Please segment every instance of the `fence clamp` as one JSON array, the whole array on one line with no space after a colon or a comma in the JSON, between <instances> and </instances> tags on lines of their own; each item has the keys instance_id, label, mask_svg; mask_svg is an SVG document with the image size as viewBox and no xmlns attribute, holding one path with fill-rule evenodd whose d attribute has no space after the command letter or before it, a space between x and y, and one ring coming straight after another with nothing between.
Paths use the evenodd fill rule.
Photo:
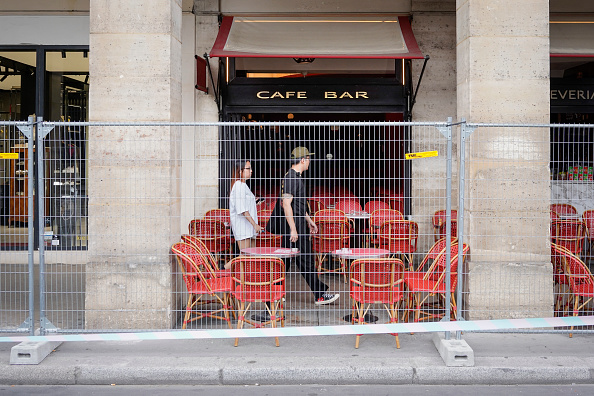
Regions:
<instances>
[{"instance_id":1,"label":"fence clamp","mask_svg":"<svg viewBox=\"0 0 594 396\"><path fill-rule=\"evenodd\" d=\"M45 139L48 134L53 130L55 126L53 125L43 125L43 124L38 127L39 135L39 136L41 139Z\"/></svg>"}]
</instances>

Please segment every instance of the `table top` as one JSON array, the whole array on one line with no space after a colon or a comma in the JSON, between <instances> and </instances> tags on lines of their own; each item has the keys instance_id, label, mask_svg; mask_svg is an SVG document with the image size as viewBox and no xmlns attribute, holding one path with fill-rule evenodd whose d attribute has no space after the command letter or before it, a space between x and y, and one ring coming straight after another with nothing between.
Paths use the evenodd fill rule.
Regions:
<instances>
[{"instance_id":1,"label":"table top","mask_svg":"<svg viewBox=\"0 0 594 396\"><path fill-rule=\"evenodd\" d=\"M299 250L295 248L291 249L287 248L265 247L254 247L252 248L246 248L241 250L241 253L248 255L259 256L268 256L282 258L293 257L299 254Z\"/></svg>"},{"instance_id":2,"label":"table top","mask_svg":"<svg viewBox=\"0 0 594 396\"><path fill-rule=\"evenodd\" d=\"M359 212L352 212L346 213L346 217L350 219L369 219L371 216L371 214L363 211Z\"/></svg>"},{"instance_id":3,"label":"table top","mask_svg":"<svg viewBox=\"0 0 594 396\"><path fill-rule=\"evenodd\" d=\"M391 252L389 250L376 248L350 248L348 249L343 249L331 252L332 254L341 258L351 259L370 258L378 258L390 256Z\"/></svg>"}]
</instances>

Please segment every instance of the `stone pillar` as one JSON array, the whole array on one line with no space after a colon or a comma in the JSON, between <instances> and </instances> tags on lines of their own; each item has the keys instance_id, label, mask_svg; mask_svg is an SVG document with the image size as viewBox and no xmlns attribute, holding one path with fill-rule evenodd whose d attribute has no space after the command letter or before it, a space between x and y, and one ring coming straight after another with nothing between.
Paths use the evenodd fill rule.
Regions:
<instances>
[{"instance_id":1,"label":"stone pillar","mask_svg":"<svg viewBox=\"0 0 594 396\"><path fill-rule=\"evenodd\" d=\"M455 0L443 0L439 2L432 0L412 0L412 28L422 53L430 56L418 93L412 114L412 121L445 122L449 117L456 118L456 31ZM412 161L412 217L419 225L418 252L427 252L434 242L433 229L431 219L434 212L446 208L446 169L445 165L446 141L439 131L428 128L412 136L414 151L439 151L438 157ZM453 149L452 209L457 209L457 149L457 141L454 134ZM416 89L424 60L413 60L413 82Z\"/></svg>"},{"instance_id":2,"label":"stone pillar","mask_svg":"<svg viewBox=\"0 0 594 396\"><path fill-rule=\"evenodd\" d=\"M548 237L549 233L549 131L542 128L483 128L474 133L468 141L466 170L465 233L471 249L471 259L468 264L467 305L470 319L478 319L552 316L553 284ZM458 119L466 118L469 122L504 123L548 123L550 110L549 97L549 73L548 0L518 1L458 0L456 5L457 39L457 101Z\"/></svg>"},{"instance_id":3,"label":"stone pillar","mask_svg":"<svg viewBox=\"0 0 594 396\"><path fill-rule=\"evenodd\" d=\"M89 197L89 256L86 272L85 324L87 329L136 329L169 328L176 320L173 314L175 281L172 272L169 250L172 243L180 238L180 132L178 128L141 126L129 127L109 127L93 127L89 129L88 193ZM154 0L150 4L137 0L90 0L90 120L94 122L160 122L181 121L181 0Z\"/></svg>"}]
</instances>

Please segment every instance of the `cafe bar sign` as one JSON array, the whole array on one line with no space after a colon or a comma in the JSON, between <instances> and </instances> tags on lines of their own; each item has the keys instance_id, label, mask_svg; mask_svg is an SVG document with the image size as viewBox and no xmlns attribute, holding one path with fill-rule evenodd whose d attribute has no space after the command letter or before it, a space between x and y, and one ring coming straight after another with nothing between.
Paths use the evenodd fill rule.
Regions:
<instances>
[{"instance_id":1,"label":"cafe bar sign","mask_svg":"<svg viewBox=\"0 0 594 396\"><path fill-rule=\"evenodd\" d=\"M362 106L401 106L405 101L403 86L389 80L381 84L273 84L228 84L226 102L227 106L255 106L259 107L274 106L347 106L351 107Z\"/></svg>"},{"instance_id":2,"label":"cafe bar sign","mask_svg":"<svg viewBox=\"0 0 594 396\"><path fill-rule=\"evenodd\" d=\"M551 106L594 106L594 81L583 79L568 80L562 79L551 79L550 96L550 100Z\"/></svg>"}]
</instances>

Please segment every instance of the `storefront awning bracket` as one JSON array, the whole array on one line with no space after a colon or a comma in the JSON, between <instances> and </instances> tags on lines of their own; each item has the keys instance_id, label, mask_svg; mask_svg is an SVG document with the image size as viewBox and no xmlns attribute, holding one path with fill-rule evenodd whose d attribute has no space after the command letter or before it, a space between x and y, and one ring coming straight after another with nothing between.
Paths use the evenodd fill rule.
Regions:
<instances>
[{"instance_id":1,"label":"storefront awning bracket","mask_svg":"<svg viewBox=\"0 0 594 396\"><path fill-rule=\"evenodd\" d=\"M209 55L208 53L204 53L204 58L206 61L209 74L212 86L214 97L215 102L220 114L220 100L219 91L214 81L214 80L211 68Z\"/></svg>"},{"instance_id":2,"label":"storefront awning bracket","mask_svg":"<svg viewBox=\"0 0 594 396\"><path fill-rule=\"evenodd\" d=\"M427 63L430 58L430 56L425 54L423 66L420 74L416 89L413 96L410 107L409 112L410 113L411 113L415 103L418 92L426 67Z\"/></svg>"}]
</instances>

